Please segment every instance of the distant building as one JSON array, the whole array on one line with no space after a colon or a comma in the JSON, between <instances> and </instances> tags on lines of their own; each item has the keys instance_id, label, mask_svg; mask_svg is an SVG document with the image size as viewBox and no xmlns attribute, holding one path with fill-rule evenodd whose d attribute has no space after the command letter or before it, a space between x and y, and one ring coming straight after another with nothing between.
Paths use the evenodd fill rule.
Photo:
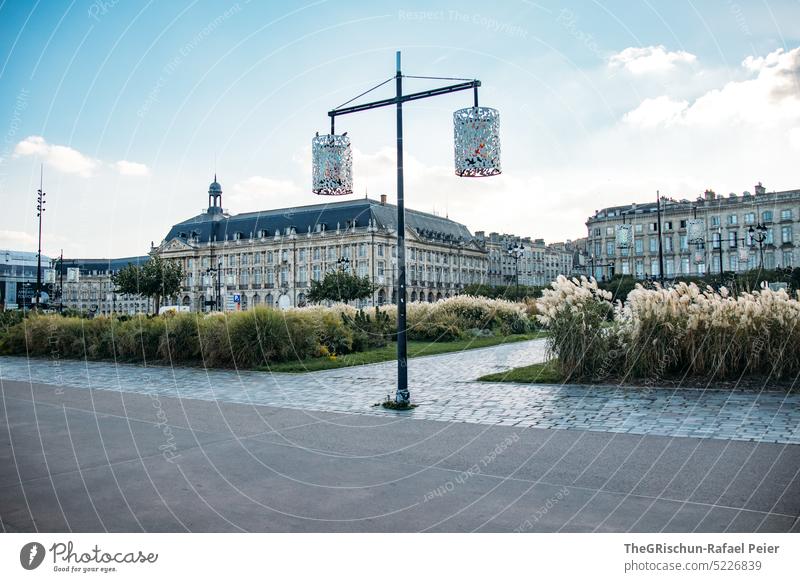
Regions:
<instances>
[{"instance_id":1,"label":"distant building","mask_svg":"<svg viewBox=\"0 0 800 582\"><path fill-rule=\"evenodd\" d=\"M377 305L396 301L396 206L387 203L384 195L379 201L366 198L229 215L222 209L222 189L216 178L209 188L208 208L205 212L173 226L156 251L162 257L180 262L185 275L178 302L194 311L212 310L220 301L226 309L245 309L258 305L285 307L306 305L311 281L321 281L327 271L343 268L370 279L376 287L373 297L361 303ZM485 281L488 260L486 251L463 224L443 217L406 209L406 273L408 301L431 301L459 294L466 285Z\"/></svg>"},{"instance_id":2,"label":"distant building","mask_svg":"<svg viewBox=\"0 0 800 582\"><path fill-rule=\"evenodd\" d=\"M76 309L90 314L107 315L112 313L123 314L149 313L151 300L142 296L117 293L112 282L112 275L129 264L140 265L148 261L149 256L132 257L113 259L64 259L61 270L56 263L56 285L60 286L63 278L63 288L62 295L64 307Z\"/></svg>"},{"instance_id":3,"label":"distant building","mask_svg":"<svg viewBox=\"0 0 800 582\"><path fill-rule=\"evenodd\" d=\"M768 193L760 182L755 188L755 194L746 191L741 195L718 196L714 191L708 190L694 201L667 198L662 201L661 240L665 277L719 273L721 257L723 271L739 272L759 267L763 258L763 268L792 267L798 265L797 237L800 233L800 189ZM588 233L589 270L598 280L618 274L633 275L639 279L660 275L657 205L653 202L611 207L596 211L586 222ZM628 247L620 249L616 242L616 227L623 224L632 224L632 239ZM701 220L702 243L691 243L687 229L690 220ZM764 240L760 246L749 231L760 225L764 227Z\"/></svg>"},{"instance_id":4,"label":"distant building","mask_svg":"<svg viewBox=\"0 0 800 582\"><path fill-rule=\"evenodd\" d=\"M578 262L578 249L571 241L548 244L542 239L533 239L516 235L492 232L487 235L484 231L477 231L474 236L487 249L488 259L487 282L493 286L506 286L515 284L518 276L518 285L529 286L546 286L561 274L566 275L576 274L574 265ZM522 252L517 260L509 250L522 246Z\"/></svg>"},{"instance_id":5,"label":"distant building","mask_svg":"<svg viewBox=\"0 0 800 582\"><path fill-rule=\"evenodd\" d=\"M32 252L9 250L0 250L0 304L3 310L29 308L35 296L37 277L37 252ZM41 299L43 304L49 303L51 296L53 276L50 258L43 255L41 260L43 292Z\"/></svg>"}]
</instances>

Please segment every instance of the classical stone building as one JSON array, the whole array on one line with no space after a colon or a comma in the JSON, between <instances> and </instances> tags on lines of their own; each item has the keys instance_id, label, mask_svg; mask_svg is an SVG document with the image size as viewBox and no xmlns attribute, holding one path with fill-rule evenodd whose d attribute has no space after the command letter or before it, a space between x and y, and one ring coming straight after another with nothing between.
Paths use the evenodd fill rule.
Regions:
<instances>
[{"instance_id":1,"label":"classical stone building","mask_svg":"<svg viewBox=\"0 0 800 582\"><path fill-rule=\"evenodd\" d=\"M327 271L343 268L370 279L376 287L373 297L361 303L367 305L396 302L396 207L387 203L384 195L379 201L367 198L230 215L222 209L222 189L216 178L209 188L209 204L205 212L173 226L156 251L162 257L180 262L186 276L178 302L194 311L210 310L219 307L244 310L257 305L286 307L306 305L311 280L321 280ZM406 209L406 252L408 301L429 301L459 294L466 285L484 282L488 263L487 252L463 224L442 217Z\"/></svg>"},{"instance_id":2,"label":"classical stone building","mask_svg":"<svg viewBox=\"0 0 800 582\"><path fill-rule=\"evenodd\" d=\"M720 197L710 189L695 200L662 198L661 209L661 244L665 276L694 275L724 271L740 272L762 266L767 269L797 266L800 259L795 242L800 234L800 190L769 192L759 182L754 193L746 192ZM659 276L659 260L658 211L656 202L603 208L587 219L590 270L598 280L620 273L642 278ZM632 225L632 239L628 248L620 248L616 241L616 227L623 224ZM687 230L691 220L700 220L702 242L692 242ZM764 233L761 245L757 239L759 233Z\"/></svg>"},{"instance_id":3,"label":"classical stone building","mask_svg":"<svg viewBox=\"0 0 800 582\"><path fill-rule=\"evenodd\" d=\"M513 285L518 277L519 285L530 286L546 286L560 274L569 275L577 274L574 266L577 262L578 249L571 241L548 244L542 239L492 232L487 235L484 231L477 231L474 236L488 251L488 262L487 283L494 286L504 286ZM522 251L517 260L509 250L521 246Z\"/></svg>"},{"instance_id":4,"label":"classical stone building","mask_svg":"<svg viewBox=\"0 0 800 582\"><path fill-rule=\"evenodd\" d=\"M64 259L62 267L55 266L55 285L60 288L63 280L62 300L64 308L73 308L85 312L98 315L107 315L112 313L132 315L138 313L150 313L152 301L144 297L119 293L115 291L111 278L118 271L129 264L140 265L148 261L149 256L132 257L113 259Z\"/></svg>"}]
</instances>

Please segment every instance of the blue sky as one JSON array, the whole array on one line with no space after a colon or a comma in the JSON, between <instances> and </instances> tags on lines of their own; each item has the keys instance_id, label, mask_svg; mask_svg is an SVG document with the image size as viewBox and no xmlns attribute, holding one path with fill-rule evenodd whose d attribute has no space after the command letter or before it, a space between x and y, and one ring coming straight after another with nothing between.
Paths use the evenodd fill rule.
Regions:
<instances>
[{"instance_id":1,"label":"blue sky","mask_svg":"<svg viewBox=\"0 0 800 582\"><path fill-rule=\"evenodd\" d=\"M315 131L328 131L327 110L393 74L395 50L401 50L406 74L480 78L482 104L500 109L504 174L480 181L455 178L452 168L452 110L471 104L467 92L414 103L406 108L407 202L412 208L446 214L477 230L497 230L557 240L585 235L584 219L598 207L654 198L656 189L675 198L694 198L707 187L723 193L749 191L758 180L775 190L800 188L796 170L800 144L800 2L484 2L137 2L130 0L47 2L0 1L0 247L35 250L35 199L40 163L45 163L45 253L75 256L119 256L145 253L151 241L158 243L172 224L197 213L206 203L205 192L216 168L224 193L224 206L233 213L319 202L310 192L310 140ZM393 110L383 109L341 119L340 125L353 139L357 195L394 195ZM434 86L436 82L406 80L409 91ZM373 96L389 96L390 86Z\"/></svg>"}]
</instances>

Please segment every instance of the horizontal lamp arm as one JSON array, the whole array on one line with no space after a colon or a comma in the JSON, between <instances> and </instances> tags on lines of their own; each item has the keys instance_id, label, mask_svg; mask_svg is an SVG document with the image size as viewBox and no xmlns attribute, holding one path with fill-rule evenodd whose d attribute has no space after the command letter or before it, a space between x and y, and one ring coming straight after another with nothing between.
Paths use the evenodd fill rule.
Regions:
<instances>
[{"instance_id":1,"label":"horizontal lamp arm","mask_svg":"<svg viewBox=\"0 0 800 582\"><path fill-rule=\"evenodd\" d=\"M349 114L376 108L395 105L399 102L401 103L465 90L476 89L481 86L481 82L477 80L467 82L438 88L402 96L399 100L395 97L358 105L336 109L329 111L328 115L332 118L339 115Z\"/></svg>"}]
</instances>

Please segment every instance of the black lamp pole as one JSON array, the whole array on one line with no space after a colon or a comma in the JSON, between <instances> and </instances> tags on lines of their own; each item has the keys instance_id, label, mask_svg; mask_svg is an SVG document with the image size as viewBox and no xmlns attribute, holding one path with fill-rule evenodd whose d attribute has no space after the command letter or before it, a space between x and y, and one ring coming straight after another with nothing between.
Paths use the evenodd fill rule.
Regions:
<instances>
[{"instance_id":1,"label":"black lamp pole","mask_svg":"<svg viewBox=\"0 0 800 582\"><path fill-rule=\"evenodd\" d=\"M43 190L43 163L40 170L40 187L37 192L37 205L38 231L37 273L35 299L35 305L38 310L40 306L40 304L42 286L41 267L41 256L42 226L42 216L45 209L45 198L46 194Z\"/></svg>"},{"instance_id":2,"label":"black lamp pole","mask_svg":"<svg viewBox=\"0 0 800 582\"><path fill-rule=\"evenodd\" d=\"M396 109L397 187L397 259L398 263L397 278L397 350L398 364L397 375L398 381L395 399L396 403L406 405L410 400L407 372L407 342L406 329L407 325L406 302L405 228L403 164L403 125L402 104L406 102L471 89L474 93L474 106L478 107L477 88L482 84L477 80L464 80L465 82L420 92L403 95L402 91L401 54L398 50L396 54L396 66L395 79L396 93L394 97L368 103L330 110L328 114L331 119L331 134L334 134L334 124L336 116L360 112L376 108L394 105Z\"/></svg>"},{"instance_id":3,"label":"black lamp pole","mask_svg":"<svg viewBox=\"0 0 800 582\"><path fill-rule=\"evenodd\" d=\"M661 208L661 199L659 191L657 191L657 225L658 247L659 269L659 280L662 286L664 282L664 273L663 250L662 231Z\"/></svg>"},{"instance_id":4,"label":"black lamp pole","mask_svg":"<svg viewBox=\"0 0 800 582\"><path fill-rule=\"evenodd\" d=\"M63 313L64 294L63 277L64 273L63 262L63 248L60 253L59 266L59 313Z\"/></svg>"},{"instance_id":5,"label":"black lamp pole","mask_svg":"<svg viewBox=\"0 0 800 582\"><path fill-rule=\"evenodd\" d=\"M508 253L514 258L515 262L515 293L517 299L519 295L518 268L518 262L521 256L524 252L524 246L520 244L516 244L513 248L508 249Z\"/></svg>"}]
</instances>

